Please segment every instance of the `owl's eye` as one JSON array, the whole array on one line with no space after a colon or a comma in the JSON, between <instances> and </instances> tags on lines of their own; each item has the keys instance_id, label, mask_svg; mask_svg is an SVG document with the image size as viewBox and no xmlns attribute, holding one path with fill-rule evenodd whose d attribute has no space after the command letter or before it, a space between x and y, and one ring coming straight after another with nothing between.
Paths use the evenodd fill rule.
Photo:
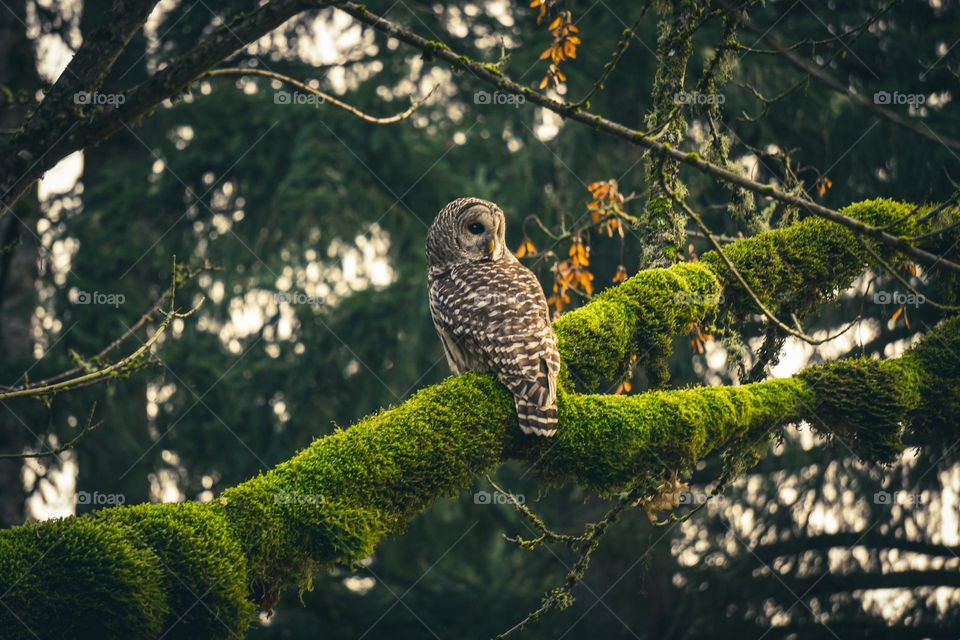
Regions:
<instances>
[{"instance_id":1,"label":"owl's eye","mask_svg":"<svg viewBox=\"0 0 960 640\"><path fill-rule=\"evenodd\" d=\"M469 224L467 228L469 232L475 235L479 235L484 232L485 228L482 223L476 222L472 222L474 223Z\"/></svg>"}]
</instances>

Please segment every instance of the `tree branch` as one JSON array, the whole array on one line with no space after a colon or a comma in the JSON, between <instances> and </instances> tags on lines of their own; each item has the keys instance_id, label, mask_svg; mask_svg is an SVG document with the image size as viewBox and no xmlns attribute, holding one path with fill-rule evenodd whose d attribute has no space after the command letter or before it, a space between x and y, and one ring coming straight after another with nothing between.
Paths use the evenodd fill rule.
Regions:
<instances>
[{"instance_id":1,"label":"tree branch","mask_svg":"<svg viewBox=\"0 0 960 640\"><path fill-rule=\"evenodd\" d=\"M69 154L99 142L127 126L133 125L164 100L175 97L208 69L304 10L332 5L335 0L272 0L247 13L240 13L201 41L192 49L140 84L124 92L122 104L81 117L73 108L73 101L52 103L50 109L56 113L57 127L47 118L35 118L31 125L32 135L17 134L2 151L3 163L0 168L0 218L27 189L48 170ZM117 6L129 4L117 2ZM98 85L87 85L92 89Z\"/></svg>"},{"instance_id":2,"label":"tree branch","mask_svg":"<svg viewBox=\"0 0 960 640\"><path fill-rule=\"evenodd\" d=\"M572 104L560 102L509 79L494 65L484 64L455 53L441 43L429 41L397 23L373 14L365 6L343 1L337 8L387 35L391 36L474 76L479 80L512 94L524 96L528 101L560 115L588 125L719 179L770 198L802 209L901 251L920 262L960 273L960 264L914 246L902 238L804 198L755 181L702 159L697 153L683 152L642 132L583 110Z\"/></svg>"},{"instance_id":3,"label":"tree branch","mask_svg":"<svg viewBox=\"0 0 960 640\"><path fill-rule=\"evenodd\" d=\"M852 86L845 85L818 66L807 60L782 43L775 32L752 23L743 12L745 28L769 44L773 51L808 76L813 78L831 90L847 97L850 102L903 129L931 141L940 143L949 148L960 151L960 140L936 133L928 127L919 125L863 95ZM718 5L731 12L740 12L737 8L723 0L717 0ZM884 7L884 12L893 4Z\"/></svg>"},{"instance_id":4,"label":"tree branch","mask_svg":"<svg viewBox=\"0 0 960 640\"><path fill-rule=\"evenodd\" d=\"M396 532L440 497L459 493L478 475L511 458L529 461L548 482L575 482L604 496L628 489L652 496L665 477L686 472L702 457L738 444L764 442L771 431L802 420L812 421L823 436L841 439L866 460L888 463L900 453L903 427L934 442L952 442L957 436L951 408L960 406L960 360L960 319L947 320L898 360L854 359L811 368L792 378L728 387L703 387L626 396L584 395L571 392L568 377L559 399L560 430L552 441L526 438L518 430L511 396L491 375L469 373L422 390L403 404L365 418L352 427L322 438L272 470L225 491L212 503L151 504L100 511L87 516L28 524L0 532L0 626L13 637L72 637L81 632L107 638L155 638L173 625L190 637L224 638L247 629L257 607L271 607L284 584L307 585L317 565L366 558L383 536ZM692 320L716 313L719 286L730 282L718 259L706 253L699 262L645 271L554 323L565 367L595 380L615 374L632 348L660 332L676 331ZM863 268L858 238L815 218L726 246L740 271L765 278L756 295L827 295ZM848 213L890 222L910 208L884 200L849 206ZM753 304L732 286L730 314Z\"/></svg>"}]
</instances>

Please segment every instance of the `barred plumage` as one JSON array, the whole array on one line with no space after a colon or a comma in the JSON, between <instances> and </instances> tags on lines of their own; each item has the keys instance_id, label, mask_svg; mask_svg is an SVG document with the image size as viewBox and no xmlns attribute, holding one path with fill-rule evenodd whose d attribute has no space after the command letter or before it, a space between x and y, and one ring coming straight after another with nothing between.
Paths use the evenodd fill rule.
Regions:
<instances>
[{"instance_id":1,"label":"barred plumage","mask_svg":"<svg viewBox=\"0 0 960 640\"><path fill-rule=\"evenodd\" d=\"M536 276L522 265L505 247L505 219L502 211L493 203L475 198L460 198L442 209L428 232L427 247L430 310L451 368L455 374L467 370L493 372L514 396L520 427L524 433L548 436L555 435L557 421L556 382L560 361L544 295Z\"/></svg>"}]
</instances>

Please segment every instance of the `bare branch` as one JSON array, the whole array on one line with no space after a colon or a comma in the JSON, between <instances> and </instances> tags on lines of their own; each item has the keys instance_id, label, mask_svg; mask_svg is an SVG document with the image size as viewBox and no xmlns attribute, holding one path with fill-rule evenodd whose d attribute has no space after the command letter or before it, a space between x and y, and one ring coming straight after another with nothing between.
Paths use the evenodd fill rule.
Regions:
<instances>
[{"instance_id":1,"label":"bare branch","mask_svg":"<svg viewBox=\"0 0 960 640\"><path fill-rule=\"evenodd\" d=\"M242 76L255 75L270 78L284 83L322 99L325 104L330 104L345 111L366 122L373 124L391 124L408 119L436 90L436 85L423 98L415 99L409 108L395 115L386 117L378 117L369 115L342 101L326 93L313 88L296 79L275 72L259 69L229 68L221 68L206 72L205 76L227 76L231 75Z\"/></svg>"}]
</instances>

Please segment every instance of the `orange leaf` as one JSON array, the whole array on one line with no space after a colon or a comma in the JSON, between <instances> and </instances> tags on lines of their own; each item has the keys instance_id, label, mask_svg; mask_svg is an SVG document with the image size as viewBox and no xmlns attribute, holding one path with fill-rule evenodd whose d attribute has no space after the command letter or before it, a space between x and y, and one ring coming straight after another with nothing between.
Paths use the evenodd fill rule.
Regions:
<instances>
[{"instance_id":1,"label":"orange leaf","mask_svg":"<svg viewBox=\"0 0 960 640\"><path fill-rule=\"evenodd\" d=\"M529 238L525 237L520 246L514 255L518 258L521 258L525 256L531 256L536 255L537 251L531 240Z\"/></svg>"}]
</instances>

